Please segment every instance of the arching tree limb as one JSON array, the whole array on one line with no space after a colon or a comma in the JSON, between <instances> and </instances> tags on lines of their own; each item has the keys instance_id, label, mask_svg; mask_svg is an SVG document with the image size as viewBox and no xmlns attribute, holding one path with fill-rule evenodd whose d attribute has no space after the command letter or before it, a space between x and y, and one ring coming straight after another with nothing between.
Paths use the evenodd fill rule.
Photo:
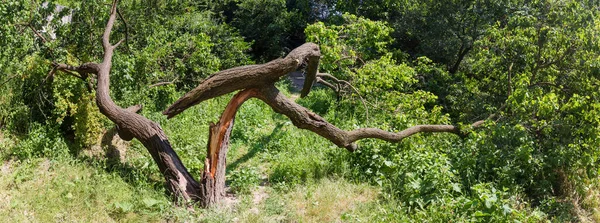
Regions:
<instances>
[{"instance_id":1,"label":"arching tree limb","mask_svg":"<svg viewBox=\"0 0 600 223\"><path fill-rule=\"evenodd\" d=\"M308 63L309 71L319 65L313 61L320 56L320 51L318 46L313 43L306 43L290 52L285 58L276 59L265 64L244 66L221 71L214 74L204 80L195 88L179 99L162 113L166 115L170 118L180 113L186 109L205 100L216 97L239 90L255 87L278 81L283 76L298 69L304 63Z\"/></svg>"},{"instance_id":2,"label":"arching tree limb","mask_svg":"<svg viewBox=\"0 0 600 223\"><path fill-rule=\"evenodd\" d=\"M462 135L459 127L452 125L419 125L411 127L396 133L390 132L374 128L363 128L350 131L346 131L342 130L328 122L323 118L289 99L276 88L272 85L267 85L260 88L260 94L256 96L270 106L277 112L287 116L291 120L293 124L299 128L308 130L314 132L336 144L337 146L345 148L353 153L357 148L355 142L362 139L371 138L379 139L391 142L399 142L406 138L418 133L433 132L444 132ZM472 124L472 127L480 127L484 122L483 120Z\"/></svg>"},{"instance_id":3,"label":"arching tree limb","mask_svg":"<svg viewBox=\"0 0 600 223\"><path fill-rule=\"evenodd\" d=\"M188 108L205 100L240 89L255 88L259 89L259 93L254 96L261 99L279 113L286 115L294 125L302 129L310 130L331 141L338 146L354 152L357 148L355 142L362 139L369 138L381 139L390 142L399 142L406 138L418 133L431 132L444 132L462 135L460 128L454 125L417 125L395 133L373 128L363 128L350 131L342 130L328 122L318 115L294 102L279 92L274 84L284 72L290 72L300 67L299 61L307 61L319 58L314 55L320 55L317 46L311 43L307 43L291 52L286 58L274 60L266 64L235 68L219 72L208 78L193 90L189 92L168 108L163 114L173 117ZM336 78L331 75L319 72L314 78L327 78L347 85L357 91L354 87L347 82ZM471 127L477 127L483 124L485 120L481 120L474 123Z\"/></svg>"}]
</instances>

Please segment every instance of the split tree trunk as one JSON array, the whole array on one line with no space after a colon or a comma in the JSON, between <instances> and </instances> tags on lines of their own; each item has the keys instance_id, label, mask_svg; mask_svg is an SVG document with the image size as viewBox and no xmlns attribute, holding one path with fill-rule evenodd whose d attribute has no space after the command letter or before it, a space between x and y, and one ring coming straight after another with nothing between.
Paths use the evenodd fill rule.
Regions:
<instances>
[{"instance_id":1,"label":"split tree trunk","mask_svg":"<svg viewBox=\"0 0 600 223\"><path fill-rule=\"evenodd\" d=\"M235 116L238 109L246 100L256 95L258 91L255 89L247 89L236 94L231 100L225 109L219 121L215 124L211 124L209 130L209 137L207 149L207 156L205 160L205 164L201 182L200 194L201 198L202 206L207 207L212 205L219 201L225 194L226 155L228 150L230 135L233 128Z\"/></svg>"}]
</instances>

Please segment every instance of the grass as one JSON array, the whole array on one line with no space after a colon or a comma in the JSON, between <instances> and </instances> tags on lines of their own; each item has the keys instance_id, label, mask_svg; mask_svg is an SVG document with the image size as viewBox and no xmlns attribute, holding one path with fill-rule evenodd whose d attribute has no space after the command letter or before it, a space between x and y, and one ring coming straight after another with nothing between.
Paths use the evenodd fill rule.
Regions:
<instances>
[{"instance_id":1,"label":"grass","mask_svg":"<svg viewBox=\"0 0 600 223\"><path fill-rule=\"evenodd\" d=\"M460 202L478 200L475 195L467 193L431 194L435 196L445 196L426 207L414 207L389 194L389 185L380 186L363 177L367 176L358 165L368 165L356 162L365 159L372 166L383 165L368 153L351 155L314 133L296 128L287 118L274 112L260 100L250 100L243 105L238 113L231 140L227 169L228 183L236 194L227 196L221 204L208 209L176 207L165 193L162 177L145 148L135 140L129 145L123 163L110 162L101 157L90 157L67 152L70 142L41 130L25 138L18 138L0 130L0 222L406 222L439 221L443 219L461 222L480 222L489 219L475 216L488 214L485 205L474 203L470 206ZM168 121L158 111L144 110L143 115L161 124L175 149L190 172L198 178L203 168L209 122L217 120L231 95L207 101ZM318 109L326 93L317 90L310 96L299 101L342 127L351 128L359 121L337 118L338 111ZM588 189L578 213L579 220L599 220L597 185ZM534 216L539 213L523 201L515 214L524 216L512 218L533 222L549 220L543 215ZM31 156L13 156L18 149L26 149ZM409 157L396 157L397 161L406 163L417 156L413 154ZM511 219L499 211L491 213L500 219ZM484 191L483 196L495 196L499 193ZM427 173L441 174L433 172L429 166ZM421 162L414 165L423 165L428 162ZM380 170L389 170L384 165Z\"/></svg>"},{"instance_id":2,"label":"grass","mask_svg":"<svg viewBox=\"0 0 600 223\"><path fill-rule=\"evenodd\" d=\"M296 188L291 192L285 195L289 201L287 207L300 222L337 222L342 220L349 221L359 221L364 213L364 209L368 209L369 206L377 200L379 191L374 187L362 184L353 184L340 179L325 179L317 183Z\"/></svg>"},{"instance_id":3,"label":"grass","mask_svg":"<svg viewBox=\"0 0 600 223\"><path fill-rule=\"evenodd\" d=\"M227 198L229 202L210 209L199 209L191 210L175 206L165 194L160 175L151 158L143 146L134 140L127 149L125 162L115 164L101 158L69 153L36 153L36 149L47 151L66 150L65 141L52 139L55 135L36 135L39 140L13 138L0 132L0 140L2 163L0 179L0 220L10 222L139 222L185 221L194 222L336 222L360 209L364 204L377 200L378 190L366 184L355 184L330 174L328 158L331 152L339 150L325 140L309 132L297 129L283 116L275 113L261 101L251 100L244 104L238 114L228 157L228 177L239 177L241 186L248 186L250 190ZM216 121L229 97L224 97L208 101L187 111L176 118L168 121L157 111L143 110L145 116L160 123L169 137L174 147L190 171L197 176L202 171L209 122ZM18 159L12 155L20 142L33 141L31 149L35 156ZM258 176L259 182L248 180L253 185L243 185L247 172ZM43 148L38 145L51 145L61 148ZM278 182L277 186L270 182Z\"/></svg>"},{"instance_id":4,"label":"grass","mask_svg":"<svg viewBox=\"0 0 600 223\"><path fill-rule=\"evenodd\" d=\"M368 204L376 201L379 192L376 188L363 184L354 184L341 179L326 179L307 185L299 186L288 192L279 191L269 187L261 187L253 193L236 197L234 204L222 204L215 208L205 210L199 209L192 211L173 206L161 190L144 187L134 187L115 174L101 170L81 162L65 161L52 161L40 158L21 163L14 161L7 161L2 165L0 179L0 219L9 222L156 222L168 220L179 222L183 221L222 222L271 222L288 221L311 222L336 222L353 216L354 221L359 218Z\"/></svg>"},{"instance_id":5,"label":"grass","mask_svg":"<svg viewBox=\"0 0 600 223\"><path fill-rule=\"evenodd\" d=\"M161 211L170 204L164 195L156 191L132 187L118 176L77 162L49 160L41 158L30 160L25 162L5 161L2 167L2 173L0 177L0 193L1 201L0 217L11 222L61 222L65 221L90 222L110 222L115 220L132 221L158 221L161 217Z\"/></svg>"}]
</instances>

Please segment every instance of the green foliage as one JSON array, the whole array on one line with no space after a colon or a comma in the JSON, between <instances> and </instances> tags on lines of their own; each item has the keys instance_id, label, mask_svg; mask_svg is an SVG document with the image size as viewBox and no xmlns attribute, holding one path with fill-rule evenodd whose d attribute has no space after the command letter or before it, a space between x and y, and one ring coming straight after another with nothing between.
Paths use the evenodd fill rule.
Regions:
<instances>
[{"instance_id":1,"label":"green foliage","mask_svg":"<svg viewBox=\"0 0 600 223\"><path fill-rule=\"evenodd\" d=\"M405 64L401 64L397 65L396 61L392 59L390 53L376 60L367 62L364 66L357 70L356 73L352 73L351 77L355 86L357 87L361 94L364 94L372 97L377 95L381 95L390 92L405 92L410 89L410 86L417 82L414 69Z\"/></svg>"},{"instance_id":2,"label":"green foliage","mask_svg":"<svg viewBox=\"0 0 600 223\"><path fill-rule=\"evenodd\" d=\"M77 110L74 116L74 121L73 125L75 141L78 143L80 148L89 148L97 144L103 132L104 127L102 122L105 118L100 112L97 106L95 106L95 91L87 94L84 93L79 99L77 105Z\"/></svg>"},{"instance_id":3,"label":"green foliage","mask_svg":"<svg viewBox=\"0 0 600 223\"><path fill-rule=\"evenodd\" d=\"M351 0L349 1L335 1L335 7L342 11L366 17L366 18L379 21L387 21L394 30L392 35L396 41L392 47L409 53L415 57L426 56L452 70L454 65L462 61L462 57L472 49L473 42L479 39L488 27L496 22L504 20L512 12L514 7L523 2L510 0L496 1L487 0L481 1L470 0L466 1L451 0L433 1L410 0L401 2L392 0L379 1L369 0Z\"/></svg>"},{"instance_id":4,"label":"green foliage","mask_svg":"<svg viewBox=\"0 0 600 223\"><path fill-rule=\"evenodd\" d=\"M327 72L340 77L348 77L349 68L362 65L368 60L374 59L388 52L387 46L392 42L390 34L393 30L387 26L387 24L383 22L369 20L364 18L349 14L343 14L344 21L343 25L325 25L322 21L308 26L305 31L307 37L307 41L319 44L322 55L320 68L322 72Z\"/></svg>"},{"instance_id":5,"label":"green foliage","mask_svg":"<svg viewBox=\"0 0 600 223\"><path fill-rule=\"evenodd\" d=\"M225 24L219 24L206 13L194 13L188 12L177 16L172 20L164 22L147 36L141 36L134 42L139 48L129 55L115 57L115 71L114 75L117 80L124 81L123 88L134 90L140 87L139 83L151 84L163 81L178 81L178 85L183 86L187 89L194 87L197 82L207 77L214 72L231 67L250 63L249 57L245 53L249 47L238 34Z\"/></svg>"},{"instance_id":6,"label":"green foliage","mask_svg":"<svg viewBox=\"0 0 600 223\"><path fill-rule=\"evenodd\" d=\"M287 117L276 113L259 100L249 100L238 112L228 155L228 180L239 201L234 208L202 210L193 213L171 206L164 195L163 179L143 145L134 139L122 164L76 156L81 149L95 147L105 128L114 126L94 106L93 78L58 72L52 77L47 77L53 61L76 65L90 61L101 62L102 48L99 42L109 10L105 1L55 1L42 8L37 2L21 1L0 2L0 150L1 157L0 200L11 200L8 204L0 202L0 215L23 221L32 221L19 210L31 210L38 221L267 221L307 221L508 222L575 221L586 215L599 221L597 196L593 192L598 180L600 153L600 58L598 5L594 2L545 0L539 1L295 1L291 0L153 1L123 1L118 4L126 23L119 18L111 37L114 41L127 38L114 54L110 94L121 107L143 104L142 115L160 123L188 170L197 176L203 169L209 122L216 121L232 94L207 101L169 121L159 112L215 71L253 63L249 54L261 62L281 56L306 40L319 43L322 55L320 70L352 83L337 97L328 89L316 89L298 102L344 130L372 127L395 132L420 124L454 124L463 127L464 137L443 133L418 134L394 144L375 140L361 140L358 151L350 154L317 135L294 127ZM270 198L257 204L250 195L263 176L268 176L265 189ZM495 114L479 129L470 129L469 124ZM62 17L72 12L72 23L62 23ZM61 12L54 11L58 3L69 7ZM164 85L148 87L162 81ZM65 208L82 211L65 212Z\"/></svg>"},{"instance_id":7,"label":"green foliage","mask_svg":"<svg viewBox=\"0 0 600 223\"><path fill-rule=\"evenodd\" d=\"M472 120L476 114L496 112L501 108L504 120L482 132L473 134L474 138L465 143L472 156L460 155L460 164L471 163L472 167L462 170L463 179L470 181L484 177L508 188L522 188L533 199L544 199L548 196L567 193L569 182L576 182L577 187L588 179L594 179L598 177L596 163L600 154L598 143L598 95L597 86L598 78L594 76L595 62L582 58L597 58L598 52L589 38L598 35L594 25L599 18L588 11L589 5L572 2L539 1L531 3L530 8L522 7L504 23L498 23L488 29L482 38L475 43L474 52L465 59L464 73L459 76L448 98L453 108L461 108L452 114L461 120Z\"/></svg>"},{"instance_id":8,"label":"green foliage","mask_svg":"<svg viewBox=\"0 0 600 223\"><path fill-rule=\"evenodd\" d=\"M229 181L230 181L229 185L232 190L237 194L248 194L259 184L260 178L259 174L255 168L243 168L241 169L232 171L228 177Z\"/></svg>"},{"instance_id":9,"label":"green foliage","mask_svg":"<svg viewBox=\"0 0 600 223\"><path fill-rule=\"evenodd\" d=\"M68 155L70 151L68 145L62 137L58 128L47 125L41 125L36 123L32 125L27 138L17 143L14 148L8 148L11 149L10 155L22 160L40 157L63 157Z\"/></svg>"},{"instance_id":10,"label":"green foliage","mask_svg":"<svg viewBox=\"0 0 600 223\"><path fill-rule=\"evenodd\" d=\"M234 13L234 17L232 24L239 29L241 34L248 40L253 42L252 50L256 57L262 61L266 61L284 56L285 51L289 51L293 49L284 50L283 47L291 45L290 38L294 31L302 30L306 24L302 23L302 15L294 10L289 10L286 6L286 0L245 0L238 3L237 8Z\"/></svg>"}]
</instances>

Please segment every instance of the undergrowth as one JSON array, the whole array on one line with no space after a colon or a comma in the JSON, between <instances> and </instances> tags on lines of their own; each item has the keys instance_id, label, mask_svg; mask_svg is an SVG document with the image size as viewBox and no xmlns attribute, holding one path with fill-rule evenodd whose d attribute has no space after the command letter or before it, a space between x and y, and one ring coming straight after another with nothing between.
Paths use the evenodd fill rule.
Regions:
<instances>
[{"instance_id":1,"label":"undergrowth","mask_svg":"<svg viewBox=\"0 0 600 223\"><path fill-rule=\"evenodd\" d=\"M458 162L456 148L466 146L460 139L431 135L413 137L400 144L391 144L369 139L359 143L361 150L353 154L308 131L298 129L285 117L274 112L260 101L252 99L245 103L238 113L233 131L228 159L227 182L233 197L214 208L190 210L173 204L165 191L162 177L145 148L135 140L128 147L124 161L114 163L103 157L91 157L72 152L81 142L69 140L51 125L31 124L28 136L15 136L4 130L0 138L1 153L3 162L0 178L0 216L11 221L73 221L96 222L116 221L139 222L173 221L228 222L274 222L289 221L312 222L420 222L425 221L492 222L537 222L550 220L569 221L580 219L597 219L597 209L597 193L589 193L585 203L588 207L569 208L566 198L550 197L534 205L521 188L504 186L498 181L464 177L464 173L480 167ZM231 95L209 100L170 120L166 120L155 107L149 106L142 111L143 115L161 124L178 154L193 175L199 176L203 168L209 122L217 120ZM366 121L360 106L350 109L324 89L317 89L308 97L298 101L342 128L349 129L374 125ZM582 210L579 217L573 214L573 210ZM552 212L547 210L565 210L561 212ZM147 98L134 103L144 103Z\"/></svg>"}]
</instances>

